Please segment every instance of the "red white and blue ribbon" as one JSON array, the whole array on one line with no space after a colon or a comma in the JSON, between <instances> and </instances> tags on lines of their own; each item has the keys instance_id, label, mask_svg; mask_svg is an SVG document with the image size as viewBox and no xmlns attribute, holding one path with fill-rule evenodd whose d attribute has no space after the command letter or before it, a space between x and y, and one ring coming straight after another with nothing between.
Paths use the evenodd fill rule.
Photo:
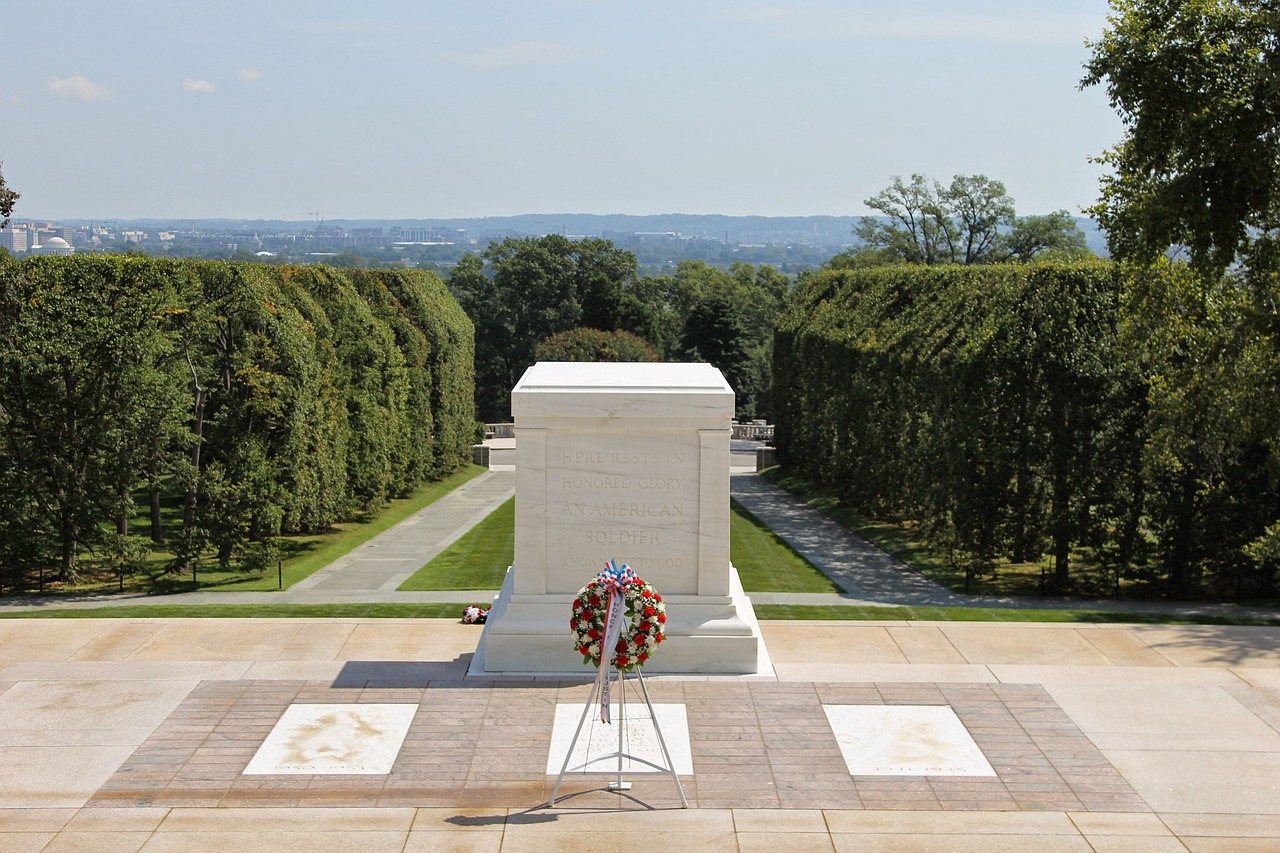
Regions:
<instances>
[{"instance_id":1,"label":"red white and blue ribbon","mask_svg":"<svg viewBox=\"0 0 1280 853\"><path fill-rule=\"evenodd\" d=\"M596 579L607 597L604 610L603 637L601 643L601 663L597 676L600 695L602 723L610 724L610 693L612 664L615 654L615 647L620 638L624 620L626 590L639 580L634 571L626 563L619 567L615 560L611 560Z\"/></svg>"}]
</instances>

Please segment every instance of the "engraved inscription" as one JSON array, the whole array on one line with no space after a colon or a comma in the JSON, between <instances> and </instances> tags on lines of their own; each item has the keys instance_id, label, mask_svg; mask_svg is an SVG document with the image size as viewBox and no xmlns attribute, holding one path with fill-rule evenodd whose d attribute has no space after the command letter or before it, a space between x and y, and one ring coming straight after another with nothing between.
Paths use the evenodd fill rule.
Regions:
<instances>
[{"instance_id":1,"label":"engraved inscription","mask_svg":"<svg viewBox=\"0 0 1280 853\"><path fill-rule=\"evenodd\" d=\"M608 558L628 563L643 577L668 593L696 593L696 577L687 570L697 565L698 501L698 437L685 433L655 434L651 432L591 432L577 431L552 431L547 438L548 463L545 514L547 524L549 588L574 592L582 583L583 569L595 573Z\"/></svg>"}]
</instances>

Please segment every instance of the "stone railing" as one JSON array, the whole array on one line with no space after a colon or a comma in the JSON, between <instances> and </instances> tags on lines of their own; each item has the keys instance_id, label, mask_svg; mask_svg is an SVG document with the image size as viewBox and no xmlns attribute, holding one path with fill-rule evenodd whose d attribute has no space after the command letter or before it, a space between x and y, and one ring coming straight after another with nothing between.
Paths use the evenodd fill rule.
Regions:
<instances>
[{"instance_id":1,"label":"stone railing","mask_svg":"<svg viewBox=\"0 0 1280 853\"><path fill-rule=\"evenodd\" d=\"M747 424L737 423L732 423L732 439L770 441L774 438L774 426L761 421L755 421ZM486 423L485 428L485 438L514 438L514 423Z\"/></svg>"},{"instance_id":2,"label":"stone railing","mask_svg":"<svg viewBox=\"0 0 1280 853\"><path fill-rule=\"evenodd\" d=\"M774 426L761 421L756 421L747 424L733 423L732 428L732 438L737 439L763 441L772 441L774 434Z\"/></svg>"}]
</instances>

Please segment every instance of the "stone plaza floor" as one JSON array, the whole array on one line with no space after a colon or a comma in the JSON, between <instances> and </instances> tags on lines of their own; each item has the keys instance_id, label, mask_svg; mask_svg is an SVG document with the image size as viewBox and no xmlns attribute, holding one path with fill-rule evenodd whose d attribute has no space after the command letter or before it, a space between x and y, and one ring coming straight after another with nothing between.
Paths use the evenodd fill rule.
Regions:
<instances>
[{"instance_id":1,"label":"stone plaza floor","mask_svg":"<svg viewBox=\"0 0 1280 853\"><path fill-rule=\"evenodd\" d=\"M604 777L568 777L555 807L546 807L555 776L547 773L557 706L580 708L590 688L584 679L468 679L464 675L480 629L446 620L271 619L46 619L0 621L0 851L71 850L618 850L629 849L938 851L1271 851L1280 849L1280 629L1196 626L763 621L762 628L775 668L775 677L645 679L655 704L683 707L692 771L679 777L691 808L683 810L669 775L629 773L630 792L608 792ZM839 720L847 709L950 709L990 767L953 773L948 763L849 769ZM293 742L299 765L290 772L245 772L288 709L320 705L335 720L350 706L399 707L405 721L384 767L310 773L328 760L360 763L330 741Z\"/></svg>"}]
</instances>

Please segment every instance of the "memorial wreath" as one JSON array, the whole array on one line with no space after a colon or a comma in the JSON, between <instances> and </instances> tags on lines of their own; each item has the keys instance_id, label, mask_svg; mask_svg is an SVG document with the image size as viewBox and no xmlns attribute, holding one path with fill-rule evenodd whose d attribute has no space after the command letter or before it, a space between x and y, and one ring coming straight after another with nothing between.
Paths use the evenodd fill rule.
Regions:
<instances>
[{"instance_id":1,"label":"memorial wreath","mask_svg":"<svg viewBox=\"0 0 1280 853\"><path fill-rule=\"evenodd\" d=\"M573 603L569 624L574 636L575 647L583 656L583 664L589 662L599 668L606 637L611 634L617 637L612 644L610 663L620 672L632 671L641 667L653 654L656 648L665 638L664 629L666 621L665 605L660 594L650 585L635 575L634 571L624 564L620 569L614 560L596 578L581 589ZM608 623L615 619L621 624L610 632ZM611 601L620 598L620 602L611 608Z\"/></svg>"}]
</instances>

